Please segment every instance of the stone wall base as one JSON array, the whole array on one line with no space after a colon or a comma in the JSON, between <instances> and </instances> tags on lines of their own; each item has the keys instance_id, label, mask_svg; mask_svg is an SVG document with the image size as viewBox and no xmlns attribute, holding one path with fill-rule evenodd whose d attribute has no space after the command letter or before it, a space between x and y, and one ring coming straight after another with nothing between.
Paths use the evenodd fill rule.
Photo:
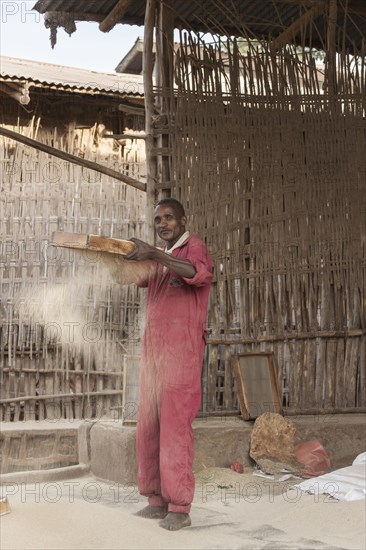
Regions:
<instances>
[{"instance_id":1,"label":"stone wall base","mask_svg":"<svg viewBox=\"0 0 366 550\"><path fill-rule=\"evenodd\" d=\"M1 469L0 482L10 480L16 482L24 478L25 472L33 473L31 477L38 480L61 477L64 479L68 472L72 474L89 472L98 478L123 484L136 483L137 464L135 450L136 428L132 426L123 426L121 421L107 420L51 423L44 422L34 423L22 422L3 425L1 429ZM239 418L223 417L217 418L197 419L194 423L195 451L194 464L194 472L213 467L229 467L233 461L240 461L246 468L254 464L249 455L251 433L254 422L245 422ZM296 425L296 442L302 442L318 439L326 449L331 459L331 468L335 469L350 465L355 457L366 449L365 431L366 425L366 414L349 414L347 415L328 415L288 417Z\"/></svg>"}]
</instances>

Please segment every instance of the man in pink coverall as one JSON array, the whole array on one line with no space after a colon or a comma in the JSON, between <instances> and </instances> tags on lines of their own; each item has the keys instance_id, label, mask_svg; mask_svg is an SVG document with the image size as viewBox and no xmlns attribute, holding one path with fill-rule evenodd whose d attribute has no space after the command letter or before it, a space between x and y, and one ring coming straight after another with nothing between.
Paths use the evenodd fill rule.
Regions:
<instances>
[{"instance_id":1,"label":"man in pink coverall","mask_svg":"<svg viewBox=\"0 0 366 550\"><path fill-rule=\"evenodd\" d=\"M178 530L191 524L189 513L194 494L194 477L192 472L193 454L193 433L191 424L199 409L201 398L201 374L205 341L205 330L208 300L212 277L212 261L206 246L199 237L186 231L186 217L182 204L174 199L162 199L154 210L154 221L158 236L167 244L164 251L137 239L131 239L137 247L126 258L137 260L153 260L157 267L147 281L142 281L140 286L148 286L146 325L142 345L139 408L137 426L138 486L140 493L148 497L148 505L138 513L139 517L162 519L160 525L167 530Z\"/></svg>"}]
</instances>

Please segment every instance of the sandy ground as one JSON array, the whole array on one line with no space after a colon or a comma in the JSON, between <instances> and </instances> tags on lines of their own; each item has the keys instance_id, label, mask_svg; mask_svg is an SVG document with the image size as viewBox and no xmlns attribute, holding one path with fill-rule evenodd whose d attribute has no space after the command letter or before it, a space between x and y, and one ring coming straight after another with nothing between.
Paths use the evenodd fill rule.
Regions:
<instances>
[{"instance_id":1,"label":"sandy ground","mask_svg":"<svg viewBox=\"0 0 366 550\"><path fill-rule=\"evenodd\" d=\"M24 549L89 549L151 549L231 549L254 550L355 549L360 550L366 548L365 524L366 512L366 501L340 502L322 494L308 495L290 487L299 480L283 482L270 481L253 476L252 470L240 475L228 469L212 468L200 472L196 477L196 492L191 514L192 526L177 532L169 532L159 527L158 521L138 518L133 514L145 505L145 499L139 496L135 486L124 486L90 477L85 477L39 484L19 485L12 484L2 488L3 495L7 494L12 512L1 517L0 550Z\"/></svg>"}]
</instances>

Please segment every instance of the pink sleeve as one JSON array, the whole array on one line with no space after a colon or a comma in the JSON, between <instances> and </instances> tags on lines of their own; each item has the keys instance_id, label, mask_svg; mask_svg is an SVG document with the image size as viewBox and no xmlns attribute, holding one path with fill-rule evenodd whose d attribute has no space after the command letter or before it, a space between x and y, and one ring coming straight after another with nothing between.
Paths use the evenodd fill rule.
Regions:
<instances>
[{"instance_id":1,"label":"pink sleeve","mask_svg":"<svg viewBox=\"0 0 366 550\"><path fill-rule=\"evenodd\" d=\"M196 274L191 278L181 277L187 284L200 287L205 285L211 281L213 276L212 271L212 259L208 252L206 245L201 241L196 241L189 245L188 253L185 259L191 263L196 268Z\"/></svg>"}]
</instances>

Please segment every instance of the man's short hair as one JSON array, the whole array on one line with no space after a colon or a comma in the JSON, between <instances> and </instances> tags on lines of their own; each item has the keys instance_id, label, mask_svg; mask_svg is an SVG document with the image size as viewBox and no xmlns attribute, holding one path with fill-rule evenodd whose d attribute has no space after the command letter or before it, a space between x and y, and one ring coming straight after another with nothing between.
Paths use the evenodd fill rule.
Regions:
<instances>
[{"instance_id":1,"label":"man's short hair","mask_svg":"<svg viewBox=\"0 0 366 550\"><path fill-rule=\"evenodd\" d=\"M171 198L166 198L162 199L157 203L155 207L166 205L168 205L172 206L179 217L181 218L184 216L186 216L184 208L181 202L180 203L177 199Z\"/></svg>"}]
</instances>

